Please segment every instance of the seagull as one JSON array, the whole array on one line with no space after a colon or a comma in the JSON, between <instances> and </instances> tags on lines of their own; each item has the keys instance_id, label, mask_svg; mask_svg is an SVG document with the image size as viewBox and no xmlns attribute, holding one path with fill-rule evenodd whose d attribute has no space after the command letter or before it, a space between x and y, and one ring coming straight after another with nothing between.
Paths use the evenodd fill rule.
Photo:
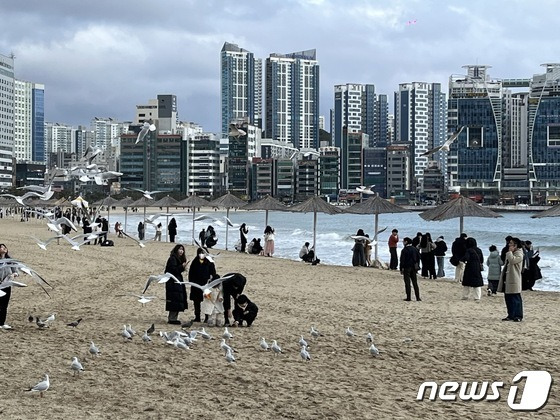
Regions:
<instances>
[{"instance_id":1,"label":"seagull","mask_svg":"<svg viewBox=\"0 0 560 420\"><path fill-rule=\"evenodd\" d=\"M239 128L238 128L236 124L231 124L230 123L229 128L228 136L232 137L236 137L245 136L247 133L243 130Z\"/></svg>"},{"instance_id":2,"label":"seagull","mask_svg":"<svg viewBox=\"0 0 560 420\"><path fill-rule=\"evenodd\" d=\"M85 239L80 242L74 240L66 235L61 235L61 237L71 244L71 249L76 251L80 251L80 246L90 242L90 239Z\"/></svg>"},{"instance_id":3,"label":"seagull","mask_svg":"<svg viewBox=\"0 0 560 420\"><path fill-rule=\"evenodd\" d=\"M145 331L142 337L142 341L146 343L149 342L153 341L152 340L149 335L148 332L149 331Z\"/></svg>"},{"instance_id":4,"label":"seagull","mask_svg":"<svg viewBox=\"0 0 560 420\"><path fill-rule=\"evenodd\" d=\"M77 357L73 357L72 360L70 367L71 370L73 370L73 375L75 376L77 372L78 374L79 376L79 372L84 370L84 369L82 365L79 361Z\"/></svg>"},{"instance_id":5,"label":"seagull","mask_svg":"<svg viewBox=\"0 0 560 420\"><path fill-rule=\"evenodd\" d=\"M34 236L30 235L27 235L30 237L35 240L40 249L46 250L48 245L53 241L56 239L60 239L61 235L58 235L50 238L45 241L42 241Z\"/></svg>"},{"instance_id":6,"label":"seagull","mask_svg":"<svg viewBox=\"0 0 560 420\"><path fill-rule=\"evenodd\" d=\"M54 313L50 315L43 321L47 323L52 323L55 319L55 315Z\"/></svg>"},{"instance_id":7,"label":"seagull","mask_svg":"<svg viewBox=\"0 0 560 420\"><path fill-rule=\"evenodd\" d=\"M98 147L94 147L90 145L86 150L82 158L83 159L87 159L88 163L88 165L91 165L92 160L99 154L103 151L102 149Z\"/></svg>"},{"instance_id":8,"label":"seagull","mask_svg":"<svg viewBox=\"0 0 560 420\"><path fill-rule=\"evenodd\" d=\"M236 361L236 360L233 353L229 348L226 352L225 357L227 362L232 363Z\"/></svg>"},{"instance_id":9,"label":"seagull","mask_svg":"<svg viewBox=\"0 0 560 420\"><path fill-rule=\"evenodd\" d=\"M266 351L270 350L270 348L264 337L261 337L260 343L259 344L262 349Z\"/></svg>"},{"instance_id":10,"label":"seagull","mask_svg":"<svg viewBox=\"0 0 560 420\"><path fill-rule=\"evenodd\" d=\"M136 333L131 326L131 324L127 324L125 327L127 332L132 336L136 335Z\"/></svg>"},{"instance_id":11,"label":"seagull","mask_svg":"<svg viewBox=\"0 0 560 420\"><path fill-rule=\"evenodd\" d=\"M345 332L346 336L349 337L354 337L355 335L355 334L350 327L347 327L346 331Z\"/></svg>"},{"instance_id":12,"label":"seagull","mask_svg":"<svg viewBox=\"0 0 560 420\"><path fill-rule=\"evenodd\" d=\"M122 231L121 231L124 236L135 241L141 248L145 248L145 244L144 241L139 240L127 234L126 232Z\"/></svg>"},{"instance_id":13,"label":"seagull","mask_svg":"<svg viewBox=\"0 0 560 420\"><path fill-rule=\"evenodd\" d=\"M439 146L429 150L421 154L421 156L428 156L436 153L440 151L442 151L449 152L451 144L456 140L466 126L461 126L458 130L449 137L443 144Z\"/></svg>"},{"instance_id":14,"label":"seagull","mask_svg":"<svg viewBox=\"0 0 560 420\"><path fill-rule=\"evenodd\" d=\"M403 340L404 343L408 343L407 344L412 342L414 340L411 338L407 337L406 336Z\"/></svg>"},{"instance_id":15,"label":"seagull","mask_svg":"<svg viewBox=\"0 0 560 420\"><path fill-rule=\"evenodd\" d=\"M310 332L312 336L316 338L320 336L325 336L313 327L315 326L312 326Z\"/></svg>"},{"instance_id":16,"label":"seagull","mask_svg":"<svg viewBox=\"0 0 560 420\"><path fill-rule=\"evenodd\" d=\"M61 217L56 220L52 220L52 219L47 223L47 227L53 231L58 233L62 233L61 225L65 225L69 227L73 230L76 231L78 230L74 224L73 225L72 221L65 217Z\"/></svg>"},{"instance_id":17,"label":"seagull","mask_svg":"<svg viewBox=\"0 0 560 420\"><path fill-rule=\"evenodd\" d=\"M153 322L150 327L146 330L146 334L150 335L151 334L155 331L155 325Z\"/></svg>"},{"instance_id":18,"label":"seagull","mask_svg":"<svg viewBox=\"0 0 560 420\"><path fill-rule=\"evenodd\" d=\"M125 339L132 340L132 335L128 332L127 327L126 325L123 325L123 330L121 332L121 336Z\"/></svg>"},{"instance_id":19,"label":"seagull","mask_svg":"<svg viewBox=\"0 0 560 420\"><path fill-rule=\"evenodd\" d=\"M236 352L233 348L226 343L226 339L224 338L223 337L220 344L220 348L225 352L229 351Z\"/></svg>"},{"instance_id":20,"label":"seagull","mask_svg":"<svg viewBox=\"0 0 560 420\"><path fill-rule=\"evenodd\" d=\"M156 296L147 296L143 294L137 294L130 292L129 293L122 295L118 295L121 296L132 296L137 298L138 302L142 304L143 307L146 303L149 303L153 301L154 299L158 299L157 298Z\"/></svg>"},{"instance_id":21,"label":"seagull","mask_svg":"<svg viewBox=\"0 0 560 420\"><path fill-rule=\"evenodd\" d=\"M139 133L135 143L136 144L144 140L148 133L148 132L156 130L156 126L153 124L148 123L150 122L145 121L142 126L141 130Z\"/></svg>"},{"instance_id":22,"label":"seagull","mask_svg":"<svg viewBox=\"0 0 560 420\"><path fill-rule=\"evenodd\" d=\"M18 204L25 207L28 205L22 201L30 197L39 197L42 195L38 193L30 191L21 196L17 196L10 194L0 194L0 196L5 197L10 197L15 199Z\"/></svg>"},{"instance_id":23,"label":"seagull","mask_svg":"<svg viewBox=\"0 0 560 420\"><path fill-rule=\"evenodd\" d=\"M306 347L306 348L308 347L308 343L307 342L302 335L301 337L298 342L298 343L300 346L301 347Z\"/></svg>"},{"instance_id":24,"label":"seagull","mask_svg":"<svg viewBox=\"0 0 560 420\"><path fill-rule=\"evenodd\" d=\"M74 328L78 326L82 320L82 318L77 319L79 320L73 321L71 322L66 324L67 326L74 327Z\"/></svg>"},{"instance_id":25,"label":"seagull","mask_svg":"<svg viewBox=\"0 0 560 420\"><path fill-rule=\"evenodd\" d=\"M148 216L144 221L144 223L146 223L150 224L155 225L154 221L162 215L161 213L156 213L156 214Z\"/></svg>"},{"instance_id":26,"label":"seagull","mask_svg":"<svg viewBox=\"0 0 560 420\"><path fill-rule=\"evenodd\" d=\"M43 290L47 294L50 298L50 296L44 286L45 285L52 287L49 283L34 270L27 266L23 263L21 261L9 258L3 258L0 263L0 267L5 266L18 269L23 272L32 277L32 278ZM5 285L6 281L2 281L0 285L0 289L5 288L1 285ZM22 283L18 284L16 281L16 286L24 287L27 285L21 286ZM7 281L13 281L12 279Z\"/></svg>"},{"instance_id":27,"label":"seagull","mask_svg":"<svg viewBox=\"0 0 560 420\"><path fill-rule=\"evenodd\" d=\"M155 281L159 283L166 283L169 279L173 279L178 283L180 282L179 279L172 274L166 272L166 273L158 275L150 275L147 280L145 287L142 293L142 295L144 295L150 285Z\"/></svg>"},{"instance_id":28,"label":"seagull","mask_svg":"<svg viewBox=\"0 0 560 420\"><path fill-rule=\"evenodd\" d=\"M164 191L151 191L133 188L128 190L138 191L142 193L145 198L152 200L154 200L153 194L160 193Z\"/></svg>"},{"instance_id":29,"label":"seagull","mask_svg":"<svg viewBox=\"0 0 560 420\"><path fill-rule=\"evenodd\" d=\"M234 275L232 274L230 275L221 277L212 281L208 282L207 284L201 285L195 283L189 282L179 282L180 284L189 285L200 289L204 291L206 289L210 289L218 285L224 281L229 279L233 277Z\"/></svg>"},{"instance_id":30,"label":"seagull","mask_svg":"<svg viewBox=\"0 0 560 420\"><path fill-rule=\"evenodd\" d=\"M273 340L272 343L271 348L273 352L277 355L283 352L280 346L278 345L276 340Z\"/></svg>"},{"instance_id":31,"label":"seagull","mask_svg":"<svg viewBox=\"0 0 560 420\"><path fill-rule=\"evenodd\" d=\"M15 281L11 275L8 275L0 284L0 296L5 296L6 294L7 293L2 290L3 289L10 287L27 287L27 285L23 283Z\"/></svg>"},{"instance_id":32,"label":"seagull","mask_svg":"<svg viewBox=\"0 0 560 420\"><path fill-rule=\"evenodd\" d=\"M300 351L300 355L303 361L311 361L311 357L305 346L302 346Z\"/></svg>"},{"instance_id":33,"label":"seagull","mask_svg":"<svg viewBox=\"0 0 560 420\"><path fill-rule=\"evenodd\" d=\"M366 343L373 343L373 336L371 332L368 332L366 336Z\"/></svg>"},{"instance_id":34,"label":"seagull","mask_svg":"<svg viewBox=\"0 0 560 420\"><path fill-rule=\"evenodd\" d=\"M378 354L380 353L379 351L373 343L372 343L370 347L369 346L369 351L371 355L375 357L380 355Z\"/></svg>"},{"instance_id":35,"label":"seagull","mask_svg":"<svg viewBox=\"0 0 560 420\"><path fill-rule=\"evenodd\" d=\"M374 185L370 185L372 186L362 186L356 187L356 191L363 194L369 195L376 194L374 193L376 192L371 190L376 186Z\"/></svg>"},{"instance_id":36,"label":"seagull","mask_svg":"<svg viewBox=\"0 0 560 420\"><path fill-rule=\"evenodd\" d=\"M233 339L233 335L229 332L227 327L225 327L222 336L223 339Z\"/></svg>"},{"instance_id":37,"label":"seagull","mask_svg":"<svg viewBox=\"0 0 560 420\"><path fill-rule=\"evenodd\" d=\"M204 338L204 339L209 340L213 339L213 337L205 331L204 327L202 327L200 331L197 332Z\"/></svg>"},{"instance_id":38,"label":"seagull","mask_svg":"<svg viewBox=\"0 0 560 420\"><path fill-rule=\"evenodd\" d=\"M99 348L95 345L93 341L91 341L89 349L89 353L93 356L97 356L101 353L100 352Z\"/></svg>"},{"instance_id":39,"label":"seagull","mask_svg":"<svg viewBox=\"0 0 560 420\"><path fill-rule=\"evenodd\" d=\"M43 380L39 382L34 386L28 389L27 391L32 392L39 392L41 397L43 397L43 392L47 391L48 390L50 385L49 378L48 374L45 374Z\"/></svg>"}]
</instances>

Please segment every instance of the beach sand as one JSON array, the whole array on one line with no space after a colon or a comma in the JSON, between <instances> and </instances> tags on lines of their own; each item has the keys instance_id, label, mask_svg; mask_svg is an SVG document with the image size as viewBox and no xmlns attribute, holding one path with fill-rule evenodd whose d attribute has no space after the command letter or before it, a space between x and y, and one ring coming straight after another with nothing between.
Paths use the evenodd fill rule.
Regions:
<instances>
[{"instance_id":1,"label":"beach sand","mask_svg":"<svg viewBox=\"0 0 560 420\"><path fill-rule=\"evenodd\" d=\"M13 219L0 219L0 242L6 243L12 257L23 261L54 285L49 298L29 277L21 275L30 287L13 289L7 322L15 329L9 331L0 330L0 350L2 360L0 416L5 419L64 418L70 419L89 418L317 419L432 418L498 419L535 417L554 418L560 407L557 384L553 384L548 404L536 413L515 412L508 407L507 396L513 377L522 370L547 370L555 381L560 377L560 360L558 356L560 295L552 292L523 292L525 316L523 323L501 322L506 313L503 296L483 298L481 303L460 300L461 286L449 280L419 280L423 302L404 302L404 285L399 273L368 268L309 265L301 262L222 251L216 259L217 273L240 272L249 280L244 292L260 307L259 316L251 328L231 328L237 361L229 365L219 347L222 328L205 328L217 339L203 341L187 352L167 345L154 333L152 343L144 344L138 336L126 343L119 335L124 323L141 332L155 322L156 331L171 331L164 308L165 287L155 283L147 293L163 298L142 306L131 296L118 296L129 292L141 293L148 275L162 273L173 244L152 242L142 249L134 241L110 235L115 247L83 246L81 251L72 251L66 242L53 243L43 252L27 234L43 239L52 236L43 223L35 220L23 224ZM500 401L416 401L418 389L423 381L503 381ZM37 383L46 372L50 375L51 387L42 398L24 390ZM57 318L50 328L40 330L26 319L31 315L46 316L54 312ZM259 338L275 339L285 352L279 356L259 350ZM310 344L311 362L302 362L297 341L302 334ZM74 378L69 367L73 355L82 361L85 371ZM370 331L381 356L371 357L364 337ZM89 358L89 342L94 341L102 351L99 358ZM325 335L313 340L309 332L312 324ZM187 312L179 315L183 322L193 317L191 301ZM84 319L76 329L64 325L79 318ZM186 245L188 259L194 258L196 248ZM358 336L349 339L344 332L350 326Z\"/></svg>"}]
</instances>

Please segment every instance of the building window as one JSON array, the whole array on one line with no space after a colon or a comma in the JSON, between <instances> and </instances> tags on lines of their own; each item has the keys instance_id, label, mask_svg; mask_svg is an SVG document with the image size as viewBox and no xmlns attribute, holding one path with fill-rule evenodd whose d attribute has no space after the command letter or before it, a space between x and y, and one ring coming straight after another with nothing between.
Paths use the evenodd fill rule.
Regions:
<instances>
[{"instance_id":1,"label":"building window","mask_svg":"<svg viewBox=\"0 0 560 420\"><path fill-rule=\"evenodd\" d=\"M547 126L547 143L548 147L560 147L560 124L551 124Z\"/></svg>"},{"instance_id":2,"label":"building window","mask_svg":"<svg viewBox=\"0 0 560 420\"><path fill-rule=\"evenodd\" d=\"M479 148L483 147L483 127L467 127L467 147L470 148Z\"/></svg>"}]
</instances>

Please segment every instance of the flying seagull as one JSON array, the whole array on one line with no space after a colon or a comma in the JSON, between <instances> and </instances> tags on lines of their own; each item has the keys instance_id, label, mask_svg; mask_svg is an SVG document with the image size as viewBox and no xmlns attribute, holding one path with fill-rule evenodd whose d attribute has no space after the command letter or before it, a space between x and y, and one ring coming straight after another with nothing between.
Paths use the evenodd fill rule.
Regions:
<instances>
[{"instance_id":1,"label":"flying seagull","mask_svg":"<svg viewBox=\"0 0 560 420\"><path fill-rule=\"evenodd\" d=\"M356 187L356 191L362 193L362 194L371 195L376 193L371 189L375 187L375 185L371 185L369 186L362 186Z\"/></svg>"},{"instance_id":2,"label":"flying seagull","mask_svg":"<svg viewBox=\"0 0 560 420\"><path fill-rule=\"evenodd\" d=\"M151 125L149 122L145 121L142 126L142 128L138 135L137 139L135 143L136 144L144 140L148 133L148 132L156 130L156 126L152 123Z\"/></svg>"},{"instance_id":3,"label":"flying seagull","mask_svg":"<svg viewBox=\"0 0 560 420\"><path fill-rule=\"evenodd\" d=\"M129 190L141 192L145 198L152 200L154 200L153 194L160 193L164 191L151 191L134 188L129 189Z\"/></svg>"},{"instance_id":4,"label":"flying seagull","mask_svg":"<svg viewBox=\"0 0 560 420\"><path fill-rule=\"evenodd\" d=\"M172 278L175 282L179 283L179 279L177 277L170 273L164 273L166 274L154 275L150 275L147 280L145 287L142 293L142 295L144 295L151 284L156 281L159 283L165 283Z\"/></svg>"},{"instance_id":5,"label":"flying seagull","mask_svg":"<svg viewBox=\"0 0 560 420\"><path fill-rule=\"evenodd\" d=\"M466 126L461 126L458 130L449 137L443 144L439 146L429 150L420 155L423 156L427 156L431 155L440 151L443 151L448 152L450 149L450 145L455 141Z\"/></svg>"}]
</instances>

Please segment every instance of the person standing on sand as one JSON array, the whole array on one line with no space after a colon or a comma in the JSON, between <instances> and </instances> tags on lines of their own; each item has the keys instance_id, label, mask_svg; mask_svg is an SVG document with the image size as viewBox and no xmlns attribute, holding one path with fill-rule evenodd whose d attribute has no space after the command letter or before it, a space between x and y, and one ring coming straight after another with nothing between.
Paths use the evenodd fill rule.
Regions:
<instances>
[{"instance_id":1,"label":"person standing on sand","mask_svg":"<svg viewBox=\"0 0 560 420\"><path fill-rule=\"evenodd\" d=\"M274 229L270 226L266 226L264 233L264 239L265 243L264 250L264 256L272 257L274 253L274 248L275 234Z\"/></svg>"},{"instance_id":2,"label":"person standing on sand","mask_svg":"<svg viewBox=\"0 0 560 420\"><path fill-rule=\"evenodd\" d=\"M472 290L474 293L474 298L475 302L479 303L481 298L481 288L483 285L482 272L484 259L481 251L477 246L476 240L472 237L466 239L466 252L461 261L465 263L464 273L462 278L463 292L462 299L467 301Z\"/></svg>"},{"instance_id":3,"label":"person standing on sand","mask_svg":"<svg viewBox=\"0 0 560 420\"><path fill-rule=\"evenodd\" d=\"M388 245L390 253L391 259L390 257L390 261L389 270L398 270L398 260L397 249L399 240L398 231L397 229L393 229L391 234L388 240Z\"/></svg>"},{"instance_id":4,"label":"person standing on sand","mask_svg":"<svg viewBox=\"0 0 560 420\"><path fill-rule=\"evenodd\" d=\"M521 322L523 318L523 306L521 294L522 286L522 281L521 272L524 256L521 247L521 242L519 238L511 238L509 242L509 249L506 253L505 258L505 263L498 286L498 291L503 292L507 309L507 317L503 318L502 321L508 321Z\"/></svg>"},{"instance_id":5,"label":"person standing on sand","mask_svg":"<svg viewBox=\"0 0 560 420\"><path fill-rule=\"evenodd\" d=\"M405 301L411 301L411 282L415 293L416 300L421 301L417 278L418 265L420 261L420 254L417 248L412 245L412 241L409 237L405 237L403 240L404 247L401 252L400 259L400 271L403 276L403 278L405 285L405 290L406 296Z\"/></svg>"},{"instance_id":6,"label":"person standing on sand","mask_svg":"<svg viewBox=\"0 0 560 420\"><path fill-rule=\"evenodd\" d=\"M6 294L0 297L0 328L6 330L12 329L12 327L5 323L7 316L7 311L11 295L11 287L7 287L1 290ZM19 275L16 269L12 267L8 267L0 264L0 284L6 280L10 280ZM6 244L0 244L0 260L5 259L11 258L8 254L8 250Z\"/></svg>"},{"instance_id":7,"label":"person standing on sand","mask_svg":"<svg viewBox=\"0 0 560 420\"><path fill-rule=\"evenodd\" d=\"M445 241L443 236L439 236L435 242L436 248L434 251L434 255L435 255L438 268L437 275L438 278L442 278L445 277L444 265L445 263L445 254L448 249Z\"/></svg>"},{"instance_id":8,"label":"person standing on sand","mask_svg":"<svg viewBox=\"0 0 560 420\"><path fill-rule=\"evenodd\" d=\"M240 241L241 245L240 252L246 253L247 237L249 231L245 223L243 223L240 227L239 229L240 233Z\"/></svg>"},{"instance_id":9,"label":"person standing on sand","mask_svg":"<svg viewBox=\"0 0 560 420\"><path fill-rule=\"evenodd\" d=\"M168 324L173 324L180 325L181 323L178 319L178 313L181 312L188 308L186 288L184 284L180 284L172 280L166 281L166 303L165 310L169 312L168 317ZM183 245L177 244L172 250L166 264L165 271L167 273L173 274L180 282L183 282L183 278L182 274L185 270L188 264Z\"/></svg>"},{"instance_id":10,"label":"person standing on sand","mask_svg":"<svg viewBox=\"0 0 560 420\"><path fill-rule=\"evenodd\" d=\"M197 255L193 260L190 267L188 277L188 281L202 286L206 284L210 281L218 277L214 263L207 259L203 249L198 247L197 251ZM191 285L189 298L194 302L194 317L193 322L201 322L201 303L203 300L203 291L199 288L192 286ZM206 316L204 322L209 321Z\"/></svg>"}]
</instances>

